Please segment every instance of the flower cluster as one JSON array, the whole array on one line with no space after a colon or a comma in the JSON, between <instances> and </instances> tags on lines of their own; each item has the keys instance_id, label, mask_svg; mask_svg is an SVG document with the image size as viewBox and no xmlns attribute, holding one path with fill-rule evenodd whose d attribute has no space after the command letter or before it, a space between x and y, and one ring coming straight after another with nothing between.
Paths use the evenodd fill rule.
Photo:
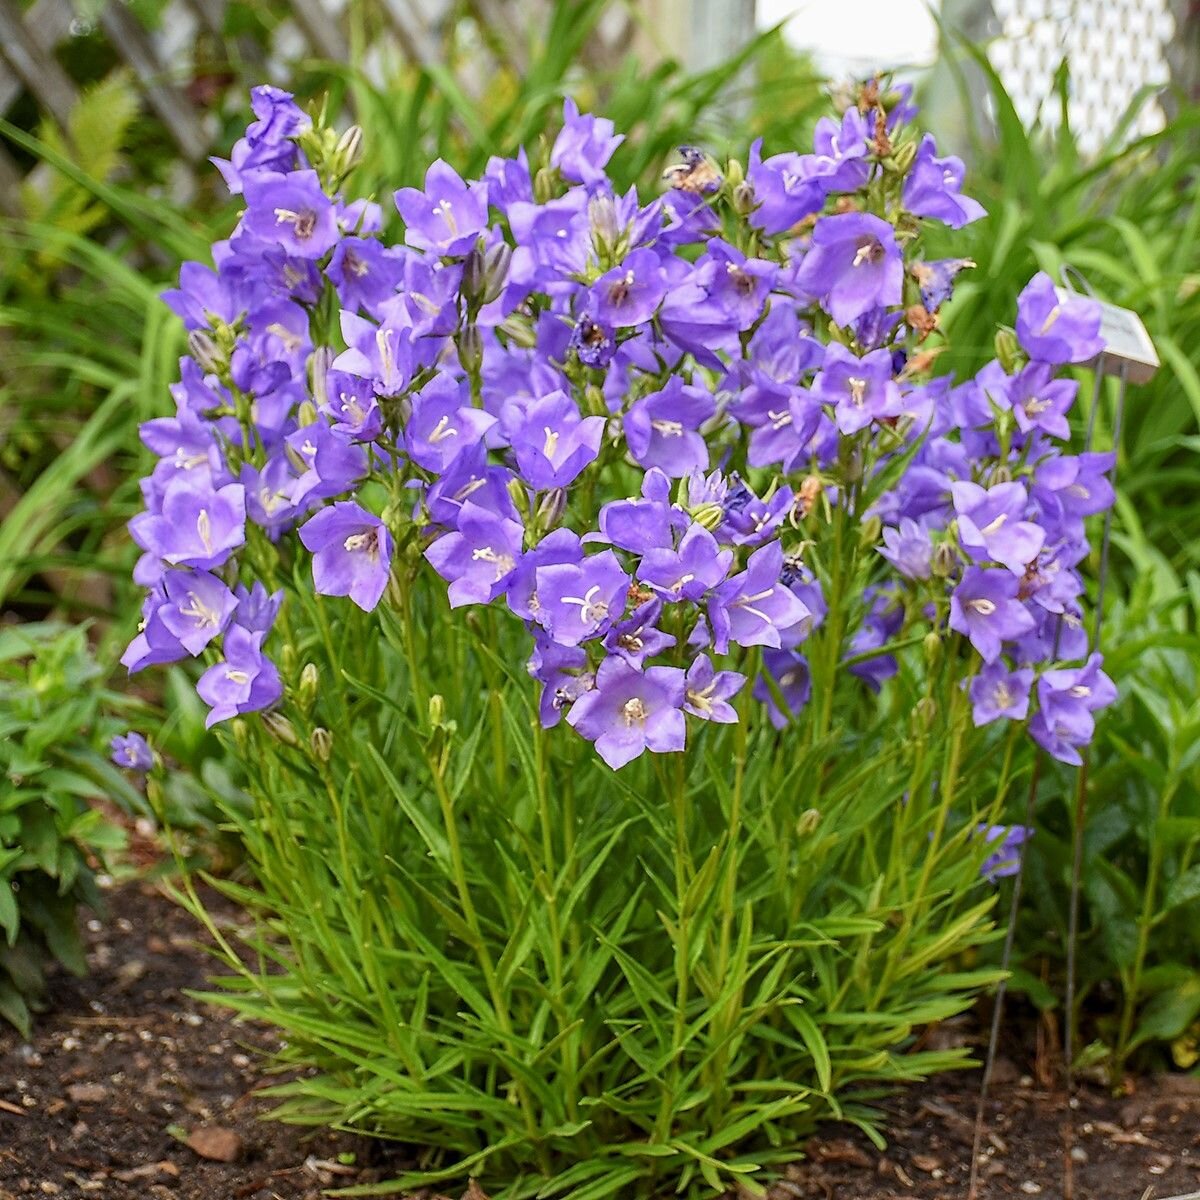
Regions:
<instances>
[{"instance_id":1,"label":"flower cluster","mask_svg":"<svg viewBox=\"0 0 1200 1200\"><path fill-rule=\"evenodd\" d=\"M893 649L922 629L977 656L968 672L975 721L1028 720L1031 734L1056 757L1074 762L1112 688L1087 644L1079 607L1086 518L1111 504L1107 456L1063 453L1076 384L1059 373L1101 349L1095 305L1059 296L1043 274L1023 292L1002 356L966 383L935 374L940 311L967 261L922 259L921 232L930 221L958 229L984 211L962 192L963 165L914 132L908 95L869 84L840 118L819 123L812 153L751 154L722 168L689 146L652 200L615 188L606 169L621 140L610 123L565 105L563 128L543 160L493 158L481 180L465 180L443 161L393 197L404 239L389 243L382 207L340 194L361 137L316 129L285 92L255 89L255 121L220 170L245 207L234 235L214 248L214 268L188 263L168 301L190 330L172 417L147 422L142 439L159 457L130 532L144 552L136 576L148 589L141 627L123 659L131 670L205 652L211 664L198 685L215 721L275 704L284 684L264 648L283 596L264 587L263 557L299 538L317 591L373 610L412 546L445 582L451 606L501 604L528 627L544 725L565 720L615 768L649 751L682 751L692 721L736 722L732 701L745 687L783 727L809 702L814 676L803 646L838 604L836 662L875 690L899 669ZM879 543L865 594L830 587L833 556L865 535Z\"/></svg>"}]
</instances>

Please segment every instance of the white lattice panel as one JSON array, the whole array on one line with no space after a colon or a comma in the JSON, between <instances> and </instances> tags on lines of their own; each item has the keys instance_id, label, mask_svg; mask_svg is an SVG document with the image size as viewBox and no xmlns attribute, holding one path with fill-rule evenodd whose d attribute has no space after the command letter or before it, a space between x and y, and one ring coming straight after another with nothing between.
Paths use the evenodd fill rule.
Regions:
<instances>
[{"instance_id":1,"label":"white lattice panel","mask_svg":"<svg viewBox=\"0 0 1200 1200\"><path fill-rule=\"evenodd\" d=\"M1071 66L1070 122L1084 153L1094 153L1111 134L1137 94L1146 85L1166 85L1170 74L1165 52L1176 29L1167 0L991 0L999 35L989 46L989 55L1027 125L1040 111L1043 123L1051 127L1058 122L1058 100L1053 94L1054 74L1065 55ZM1155 101L1143 106L1129 135L1152 133L1162 126L1165 114Z\"/></svg>"}]
</instances>

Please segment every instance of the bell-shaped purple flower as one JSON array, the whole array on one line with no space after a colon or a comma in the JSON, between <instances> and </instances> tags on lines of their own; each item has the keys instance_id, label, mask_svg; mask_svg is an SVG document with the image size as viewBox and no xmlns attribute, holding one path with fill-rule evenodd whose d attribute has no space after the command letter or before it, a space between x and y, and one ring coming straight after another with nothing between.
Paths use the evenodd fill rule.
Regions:
<instances>
[{"instance_id":1,"label":"bell-shaped purple flower","mask_svg":"<svg viewBox=\"0 0 1200 1200\"><path fill-rule=\"evenodd\" d=\"M581 563L551 564L537 568L535 584L539 605L535 617L556 641L566 645L575 645L605 632L624 615L630 581L613 551L605 551L585 558Z\"/></svg>"},{"instance_id":2,"label":"bell-shaped purple flower","mask_svg":"<svg viewBox=\"0 0 1200 1200\"><path fill-rule=\"evenodd\" d=\"M836 323L845 327L874 307L899 305L902 297L903 259L895 239L893 227L878 217L865 213L844 213L820 218L813 230L811 244L796 275L797 286L817 298Z\"/></svg>"},{"instance_id":3,"label":"bell-shaped purple flower","mask_svg":"<svg viewBox=\"0 0 1200 1200\"><path fill-rule=\"evenodd\" d=\"M879 553L907 578L915 580L925 580L930 578L933 547L928 529L910 518L902 517L898 527L885 526L882 531L884 545L879 548Z\"/></svg>"},{"instance_id":4,"label":"bell-shaped purple flower","mask_svg":"<svg viewBox=\"0 0 1200 1200\"><path fill-rule=\"evenodd\" d=\"M474 245L478 235L486 229L488 220L487 185L482 182L466 183L453 168L439 158L426 171L424 190L408 187L399 189L394 195L395 204L405 224L405 237L408 244L416 248L446 256L463 255Z\"/></svg>"},{"instance_id":5,"label":"bell-shaped purple flower","mask_svg":"<svg viewBox=\"0 0 1200 1200\"><path fill-rule=\"evenodd\" d=\"M473 604L486 604L505 591L521 559L524 530L519 522L496 514L467 500L459 510L456 529L433 542L425 551L425 556L439 574L449 582L448 593L451 607Z\"/></svg>"},{"instance_id":6,"label":"bell-shaped purple flower","mask_svg":"<svg viewBox=\"0 0 1200 1200\"><path fill-rule=\"evenodd\" d=\"M604 327L618 328L642 325L653 316L668 291L668 281L658 254L651 250L643 248L631 252L623 261L600 277L590 288L587 311L592 320Z\"/></svg>"},{"instance_id":7,"label":"bell-shaped purple flower","mask_svg":"<svg viewBox=\"0 0 1200 1200\"><path fill-rule=\"evenodd\" d=\"M224 638L224 660L205 671L197 684L197 692L210 707L206 722L206 728L241 713L263 710L275 703L282 694L282 685L275 665L262 654L261 646L265 635L261 632L251 632L233 624Z\"/></svg>"},{"instance_id":8,"label":"bell-shaped purple flower","mask_svg":"<svg viewBox=\"0 0 1200 1200\"><path fill-rule=\"evenodd\" d=\"M965 172L963 161L955 156L936 158L936 142L932 135L926 134L922 140L915 159L904 182L903 193L903 205L916 216L937 219L952 228L957 229L986 215L984 208L975 200L961 193Z\"/></svg>"},{"instance_id":9,"label":"bell-shaped purple flower","mask_svg":"<svg viewBox=\"0 0 1200 1200\"><path fill-rule=\"evenodd\" d=\"M343 501L322 509L299 529L300 540L313 555L313 579L317 593L332 596L347 596L364 611L371 611L376 607L388 582L393 545L391 535L382 521L353 501Z\"/></svg>"},{"instance_id":10,"label":"bell-shaped purple flower","mask_svg":"<svg viewBox=\"0 0 1200 1200\"><path fill-rule=\"evenodd\" d=\"M709 461L707 441L696 431L716 412L716 399L706 390L685 384L680 376L672 375L663 389L635 400L623 418L626 440L632 457L644 467L657 467L670 477L677 478L708 469Z\"/></svg>"},{"instance_id":11,"label":"bell-shaped purple flower","mask_svg":"<svg viewBox=\"0 0 1200 1200\"><path fill-rule=\"evenodd\" d=\"M1045 272L1038 272L1018 297L1017 336L1022 347L1034 360L1054 364L1084 362L1096 356L1105 347L1104 339L1100 336L1101 310L1096 302L1084 296L1076 296L1060 299L1052 280Z\"/></svg>"},{"instance_id":12,"label":"bell-shaped purple flower","mask_svg":"<svg viewBox=\"0 0 1200 1200\"><path fill-rule=\"evenodd\" d=\"M750 556L746 570L721 584L708 601L708 612L713 632L714 645L718 653L726 654L730 640L742 646L762 645L777 648L781 646L780 631L791 627L811 615L801 600L780 581L784 565L782 548L777 541L761 547Z\"/></svg>"},{"instance_id":13,"label":"bell-shaped purple flower","mask_svg":"<svg viewBox=\"0 0 1200 1200\"><path fill-rule=\"evenodd\" d=\"M651 667L643 673L616 656L605 658L596 675L595 687L576 700L567 715L567 721L583 736L594 743L598 753L611 768L618 769L639 756L647 749L660 753L684 751L686 739L686 725L682 709L685 693L685 673L678 668Z\"/></svg>"},{"instance_id":14,"label":"bell-shaped purple flower","mask_svg":"<svg viewBox=\"0 0 1200 1200\"><path fill-rule=\"evenodd\" d=\"M558 390L534 402L526 408L517 427L509 436L521 477L535 490L568 487L598 454L606 422L604 416L581 417L576 402L564 391Z\"/></svg>"},{"instance_id":15,"label":"bell-shaped purple flower","mask_svg":"<svg viewBox=\"0 0 1200 1200\"><path fill-rule=\"evenodd\" d=\"M1019 576L1024 575L1027 566L1035 560L1045 541L1045 529L1022 519L1029 501L1024 486L1014 482L998 484L986 490L979 485L968 481L955 481L951 488L954 506L957 514L960 542L978 559L989 559L1000 563Z\"/></svg>"},{"instance_id":16,"label":"bell-shaped purple flower","mask_svg":"<svg viewBox=\"0 0 1200 1200\"><path fill-rule=\"evenodd\" d=\"M427 470L440 474L461 454L474 448L497 421L492 415L470 405L467 390L455 380L444 377L434 381L413 399L412 413L404 428L405 447L413 461Z\"/></svg>"},{"instance_id":17,"label":"bell-shaped purple flower","mask_svg":"<svg viewBox=\"0 0 1200 1200\"><path fill-rule=\"evenodd\" d=\"M574 99L569 97L564 100L563 112L564 124L551 149L550 165L557 168L569 182L593 185L605 179L605 168L615 150L624 140L624 135L614 135L613 121L588 114L581 115Z\"/></svg>"},{"instance_id":18,"label":"bell-shaped purple flower","mask_svg":"<svg viewBox=\"0 0 1200 1200\"><path fill-rule=\"evenodd\" d=\"M235 549L244 543L246 511L244 489L239 484L229 484L215 491L211 487L185 476L176 480L166 489L160 514L142 513L130 521L130 532L137 544L172 565L210 570L225 563Z\"/></svg>"},{"instance_id":19,"label":"bell-shaped purple flower","mask_svg":"<svg viewBox=\"0 0 1200 1200\"><path fill-rule=\"evenodd\" d=\"M763 671L755 682L752 695L766 706L769 720L776 729L783 729L800 715L811 697L812 685L809 664L804 655L792 649L764 649L762 659ZM774 684L774 689L767 681L768 674ZM783 701L782 709L776 693Z\"/></svg>"},{"instance_id":20,"label":"bell-shaped purple flower","mask_svg":"<svg viewBox=\"0 0 1200 1200\"><path fill-rule=\"evenodd\" d=\"M1020 868L1023 843L1033 836L1033 829L1022 825L1004 826L991 826L979 825L976 832L985 838L987 844L996 846L996 850L981 863L980 876L989 882L1017 874Z\"/></svg>"},{"instance_id":21,"label":"bell-shaped purple flower","mask_svg":"<svg viewBox=\"0 0 1200 1200\"><path fill-rule=\"evenodd\" d=\"M984 666L981 671L970 680L969 693L973 708L973 719L975 726L979 727L1001 718L1022 721L1027 717L1034 670L1025 667L1010 672L1000 660Z\"/></svg>"},{"instance_id":22,"label":"bell-shaped purple flower","mask_svg":"<svg viewBox=\"0 0 1200 1200\"><path fill-rule=\"evenodd\" d=\"M298 170L285 175L263 174L244 178L244 190L247 207L244 223L247 230L262 241L280 245L289 256L305 259L320 259L335 245L340 235L337 225L334 204L322 189L317 173L312 170Z\"/></svg>"},{"instance_id":23,"label":"bell-shaped purple flower","mask_svg":"<svg viewBox=\"0 0 1200 1200\"><path fill-rule=\"evenodd\" d=\"M961 581L952 593L949 622L949 628L966 636L987 664L999 658L1003 641L1017 639L1032 630L1035 624L1033 618L1018 598L1019 580L1008 571L971 566L965 570Z\"/></svg>"},{"instance_id":24,"label":"bell-shaped purple flower","mask_svg":"<svg viewBox=\"0 0 1200 1200\"><path fill-rule=\"evenodd\" d=\"M641 668L647 659L653 658L675 644L676 639L657 628L657 622L662 613L662 601L656 598L642 604L625 619L614 624L604 639L603 646L611 654L615 654L632 666Z\"/></svg>"},{"instance_id":25,"label":"bell-shaped purple flower","mask_svg":"<svg viewBox=\"0 0 1200 1200\"><path fill-rule=\"evenodd\" d=\"M162 579L166 602L159 607L158 616L169 631L191 655L196 656L215 638L222 633L231 620L238 603L234 593L217 577L205 571L167 571Z\"/></svg>"},{"instance_id":26,"label":"bell-shaped purple flower","mask_svg":"<svg viewBox=\"0 0 1200 1200\"><path fill-rule=\"evenodd\" d=\"M726 724L736 723L738 719L737 712L728 701L744 687L747 678L738 672L728 671L716 671L707 655L700 654L688 668L685 677L684 710L701 719Z\"/></svg>"},{"instance_id":27,"label":"bell-shaped purple flower","mask_svg":"<svg viewBox=\"0 0 1200 1200\"><path fill-rule=\"evenodd\" d=\"M644 552L636 577L666 599L672 601L686 600L697 602L726 579L734 556L730 549L721 549L712 533L699 523L692 523L676 548L652 547Z\"/></svg>"},{"instance_id":28,"label":"bell-shaped purple flower","mask_svg":"<svg viewBox=\"0 0 1200 1200\"><path fill-rule=\"evenodd\" d=\"M886 350L875 350L860 358L839 344L833 343L827 349L822 367L813 384L812 395L822 403L832 405L838 429L844 434L856 433L874 421L899 415L902 405L900 393L894 380L891 354Z\"/></svg>"},{"instance_id":29,"label":"bell-shaped purple flower","mask_svg":"<svg viewBox=\"0 0 1200 1200\"><path fill-rule=\"evenodd\" d=\"M115 735L110 742L111 761L119 767L141 773L149 772L154 766L153 752L144 736L134 730L122 735Z\"/></svg>"}]
</instances>

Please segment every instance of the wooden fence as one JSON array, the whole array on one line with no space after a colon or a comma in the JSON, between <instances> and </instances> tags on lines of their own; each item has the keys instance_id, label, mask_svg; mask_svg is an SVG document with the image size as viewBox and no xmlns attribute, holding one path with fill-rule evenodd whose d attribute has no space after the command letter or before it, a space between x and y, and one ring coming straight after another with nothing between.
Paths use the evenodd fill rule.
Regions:
<instances>
[{"instance_id":1,"label":"wooden fence","mask_svg":"<svg viewBox=\"0 0 1200 1200\"><path fill-rule=\"evenodd\" d=\"M56 51L70 38L102 35L114 55L134 73L148 109L153 112L187 164L198 164L213 150L216 121L189 98L184 85L195 71L192 53L196 33L222 40L227 0L172 0L155 32L148 31L121 0L92 0L85 20L73 0L38 0L27 7L16 0L0 0L0 116L7 116L18 101L31 96L39 110L65 130L80 90L60 64ZM539 28L550 0L466 0L465 8L449 0L282 0L270 6L290 33L294 56L345 62L349 58L348 19L369 7L370 18L404 59L420 65L442 61L447 23L467 14L487 33L473 77L485 80L499 60L519 74L528 67L527 30ZM614 3L597 29L590 53L609 62L635 44L647 50L645 30L663 22L685 22L689 0L657 0L651 4ZM0 140L0 214L19 215L22 171ZM253 66L266 61L268 49L244 37L238 44L239 57ZM659 27L657 41L667 45L678 41L670 29ZM754 0L737 0L752 13Z\"/></svg>"}]
</instances>

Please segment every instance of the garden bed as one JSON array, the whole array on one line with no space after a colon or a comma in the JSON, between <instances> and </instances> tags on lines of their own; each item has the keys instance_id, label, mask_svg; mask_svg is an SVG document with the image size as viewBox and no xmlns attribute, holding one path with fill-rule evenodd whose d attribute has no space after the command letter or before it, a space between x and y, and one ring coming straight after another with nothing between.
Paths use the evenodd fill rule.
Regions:
<instances>
[{"instance_id":1,"label":"garden bed","mask_svg":"<svg viewBox=\"0 0 1200 1200\"><path fill-rule=\"evenodd\" d=\"M197 929L188 916L148 886L131 885L114 892L108 921L89 926L89 978L56 977L53 1011L44 1015L29 1046L9 1029L0 1034L0 1200L28 1196L98 1197L104 1200L294 1200L320 1196L325 1188L369 1183L407 1167L404 1151L374 1141L258 1121L270 1105L256 1093L270 1082L258 1054L271 1049L274 1033L187 998L185 990L203 987L212 962L196 945ZM831 1127L810 1145L809 1155L774 1192L778 1200L883 1200L888 1197L957 1200L965 1195L977 1077L947 1077L888 1102L890 1147L882 1155L859 1135ZM1082 1093L1076 1120L1077 1196L1160 1200L1200 1189L1200 1082L1184 1076L1139 1082L1132 1094L1118 1100L1094 1090ZM1019 1053L995 1088L989 1158L979 1198L1061 1195L1064 1101L1025 1076ZM204 1158L184 1141L200 1129L206 1153L230 1153L232 1162ZM236 909L220 908L224 921L237 921Z\"/></svg>"}]
</instances>

